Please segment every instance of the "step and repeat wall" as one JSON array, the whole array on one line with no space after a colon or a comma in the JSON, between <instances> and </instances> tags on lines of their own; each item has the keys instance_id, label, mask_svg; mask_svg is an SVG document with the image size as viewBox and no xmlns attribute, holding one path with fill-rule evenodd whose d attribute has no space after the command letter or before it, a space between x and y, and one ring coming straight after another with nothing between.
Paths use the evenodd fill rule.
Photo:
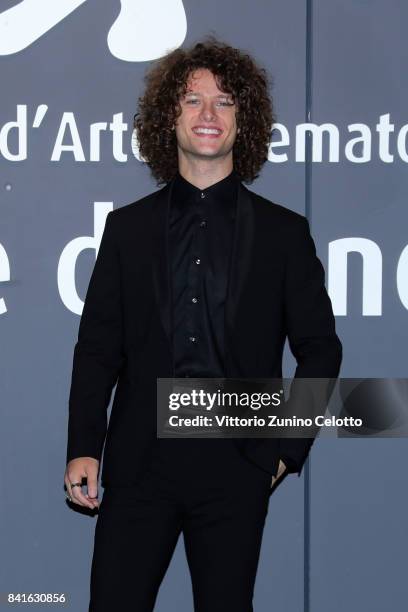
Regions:
<instances>
[{"instance_id":1,"label":"step and repeat wall","mask_svg":"<svg viewBox=\"0 0 408 612\"><path fill-rule=\"evenodd\" d=\"M2 1L0 12L0 67L1 81L0 130L0 417L0 589L5 607L5 593L64 593L64 609L77 612L87 609L95 516L67 506L63 487L70 378L73 352L83 301L108 211L136 200L158 188L139 156L133 130L133 118L147 68L170 48L188 46L209 33L252 54L271 74L277 117L268 159L261 175L249 188L273 201L306 215L326 272L326 280L344 350L342 377L399 378L407 377L408 311L408 129L405 25L408 19L408 5L402 0L323 0L288 2L281 0L206 0L59 0ZM405 610L408 591L405 572L408 562L406 511L408 500L406 468L408 452L407 439L342 439L317 439L300 479L290 475L271 496L255 592L256 611L377 612ZM193 607L190 580L181 537L157 600L157 611L189 612ZM293 374L294 359L285 351L285 376ZM36 604L36 610L55 608L62 604Z\"/></svg>"}]
</instances>

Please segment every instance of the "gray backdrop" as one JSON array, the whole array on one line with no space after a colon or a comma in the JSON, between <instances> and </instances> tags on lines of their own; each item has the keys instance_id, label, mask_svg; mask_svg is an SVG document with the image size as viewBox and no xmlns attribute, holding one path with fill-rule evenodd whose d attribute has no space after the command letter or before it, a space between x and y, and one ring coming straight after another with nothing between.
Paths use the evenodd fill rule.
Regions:
<instances>
[{"instance_id":1,"label":"gray backdrop","mask_svg":"<svg viewBox=\"0 0 408 612\"><path fill-rule=\"evenodd\" d=\"M0 434L0 593L12 592L66 593L66 609L78 612L87 610L95 517L68 509L63 492L68 398L73 350L79 323L79 310L95 259L95 247L108 210L125 205L156 189L147 169L132 149L132 120L148 63L171 47L188 45L209 32L252 53L273 74L278 123L269 160L252 189L272 200L307 215L327 277L344 351L343 377L406 377L408 291L407 171L407 48L405 34L408 6L403 0L316 0L308 2L275 0L206 0L126 0L2 1L0 16L1 92L0 139L1 187L0 232L1 425ZM405 611L408 594L406 439L360 440L317 440L301 478L288 477L271 497L256 587L256 611L297 612ZM192 610L191 586L181 538L158 598L157 610L184 612ZM342 288L341 253L355 250L348 257L347 295ZM318 129L302 138L302 123L327 127L319 146ZM293 372L293 358L286 353L286 376ZM59 605L36 605L35 610L57 609Z\"/></svg>"}]
</instances>

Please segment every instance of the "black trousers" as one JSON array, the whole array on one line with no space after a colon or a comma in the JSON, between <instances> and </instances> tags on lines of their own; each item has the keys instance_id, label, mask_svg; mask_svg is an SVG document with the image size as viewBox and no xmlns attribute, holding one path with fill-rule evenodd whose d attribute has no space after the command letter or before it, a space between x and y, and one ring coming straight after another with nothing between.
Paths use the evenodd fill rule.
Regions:
<instances>
[{"instance_id":1,"label":"black trousers","mask_svg":"<svg viewBox=\"0 0 408 612\"><path fill-rule=\"evenodd\" d=\"M252 602L262 536L271 490L271 475L244 458L230 439L158 439L152 464L134 487L105 487L96 524L91 576L91 594L89 612L151 612L154 608L157 593L170 561L180 534L183 533L185 550L192 581L195 612L253 612Z\"/></svg>"}]
</instances>

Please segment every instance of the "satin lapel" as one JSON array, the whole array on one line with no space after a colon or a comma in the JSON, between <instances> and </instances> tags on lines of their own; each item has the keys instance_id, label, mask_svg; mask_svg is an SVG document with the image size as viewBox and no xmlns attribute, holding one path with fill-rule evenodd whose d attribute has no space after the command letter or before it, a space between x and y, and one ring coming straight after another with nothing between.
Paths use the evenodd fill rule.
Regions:
<instances>
[{"instance_id":1,"label":"satin lapel","mask_svg":"<svg viewBox=\"0 0 408 612\"><path fill-rule=\"evenodd\" d=\"M172 188L174 181L170 181L165 187L158 192L152 204L152 235L153 243L152 250L153 254L152 261L152 275L154 291L161 321L168 340L172 347L172 323L170 269L169 242L168 238L169 230L169 224L170 202Z\"/></svg>"},{"instance_id":2,"label":"satin lapel","mask_svg":"<svg viewBox=\"0 0 408 612\"><path fill-rule=\"evenodd\" d=\"M254 214L251 195L249 191L240 182L238 190L236 223L235 221L233 244L229 268L229 277L225 310L225 323L226 339L234 330L234 324L238 305L249 273L251 268L251 262L254 234Z\"/></svg>"}]
</instances>

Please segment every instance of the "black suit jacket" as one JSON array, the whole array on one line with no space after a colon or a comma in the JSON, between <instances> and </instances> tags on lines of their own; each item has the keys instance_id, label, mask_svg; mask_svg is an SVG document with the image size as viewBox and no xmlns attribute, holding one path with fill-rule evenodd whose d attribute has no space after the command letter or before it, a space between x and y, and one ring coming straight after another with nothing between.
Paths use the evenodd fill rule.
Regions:
<instances>
[{"instance_id":1,"label":"black suit jacket","mask_svg":"<svg viewBox=\"0 0 408 612\"><path fill-rule=\"evenodd\" d=\"M170 289L170 265L168 249L168 221L172 184L171 180L165 187L137 201L109 213L86 296L74 353L69 405L67 460L88 455L100 460L105 440L102 485L130 485L149 464L156 437L156 378L174 376ZM338 377L341 360L341 344L335 332L335 322L324 282L324 270L317 256L306 218L252 192L240 183L238 191L237 212L225 310L225 377L277 378L282 376L282 356L286 336L297 362L296 377ZM314 439L238 439L239 447L247 458L272 474L276 474L280 457L290 458L293 471L300 473ZM107 408L116 382L117 386L107 430Z\"/></svg>"}]
</instances>

